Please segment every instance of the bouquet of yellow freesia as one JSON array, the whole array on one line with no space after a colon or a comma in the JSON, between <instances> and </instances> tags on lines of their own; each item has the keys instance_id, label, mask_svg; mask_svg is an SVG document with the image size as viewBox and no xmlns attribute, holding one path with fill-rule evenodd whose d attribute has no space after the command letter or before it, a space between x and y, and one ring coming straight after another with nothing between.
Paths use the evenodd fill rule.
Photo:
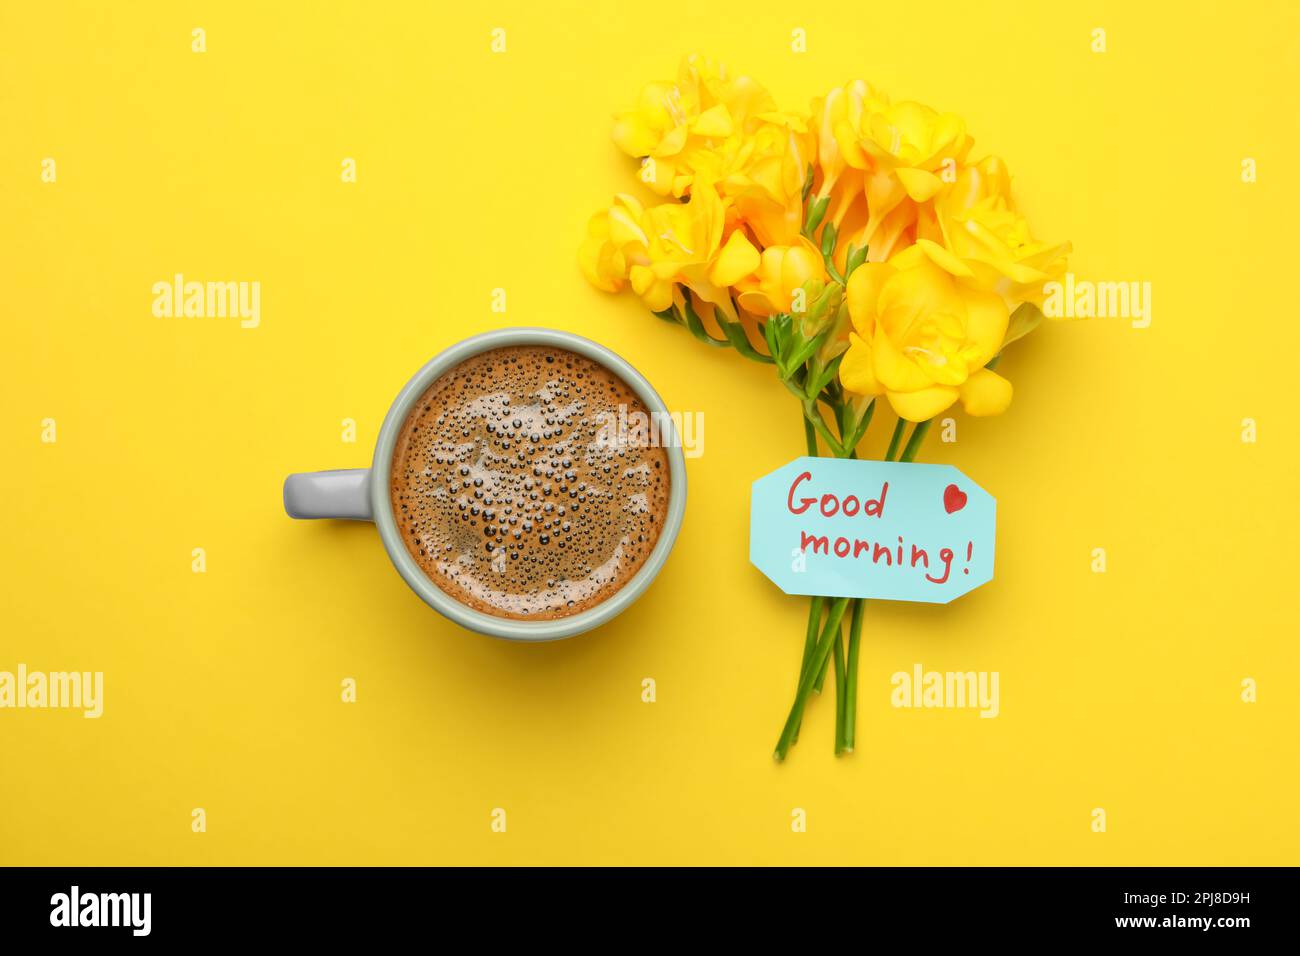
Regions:
<instances>
[{"instance_id":1,"label":"bouquet of yellow freesia","mask_svg":"<svg viewBox=\"0 0 1300 956\"><path fill-rule=\"evenodd\" d=\"M634 108L616 116L612 138L621 149L641 161L640 181L665 201L648 206L626 193L592 218L578 257L583 272L594 286L613 293L630 286L659 317L684 325L697 339L773 365L781 381L800 401L809 455L818 455L818 436L835 457L853 457L883 396L897 417L885 460L914 461L932 419L957 402L971 415L997 415L1011 403L1012 384L994 370L1003 348L1038 325L1044 284L1064 274L1070 244L1037 241L1012 201L1008 169L996 156L969 161L973 142L960 118L911 101L896 102L861 80L831 90L805 113L781 111L764 87L705 58L687 56L675 82L652 82L643 89ZM863 600L812 598L798 691L774 755L781 761L796 738L808 698L820 689L833 661L837 690L836 753L854 748L857 667L864 612ZM850 619L847 643L841 629L846 613Z\"/></svg>"}]
</instances>

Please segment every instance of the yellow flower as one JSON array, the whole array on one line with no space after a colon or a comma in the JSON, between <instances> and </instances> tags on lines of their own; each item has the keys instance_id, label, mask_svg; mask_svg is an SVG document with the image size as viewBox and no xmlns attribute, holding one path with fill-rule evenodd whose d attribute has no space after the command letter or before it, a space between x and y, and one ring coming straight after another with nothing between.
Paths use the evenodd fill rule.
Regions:
<instances>
[{"instance_id":1,"label":"yellow flower","mask_svg":"<svg viewBox=\"0 0 1300 956\"><path fill-rule=\"evenodd\" d=\"M826 195L847 164L836 138L836 130L842 123L855 130L861 125L865 113L886 108L888 97L862 80L855 80L841 87L832 88L824 97L812 101L812 116L818 127L818 162L823 178L821 195Z\"/></svg>"},{"instance_id":2,"label":"yellow flower","mask_svg":"<svg viewBox=\"0 0 1300 956\"><path fill-rule=\"evenodd\" d=\"M739 303L743 309L756 315L768 315L794 312L796 291L810 280L827 281L822 255L808 240L801 237L791 246L771 246L764 249L755 274L736 283ZM802 311L812 304L807 298L806 292Z\"/></svg>"},{"instance_id":3,"label":"yellow flower","mask_svg":"<svg viewBox=\"0 0 1300 956\"><path fill-rule=\"evenodd\" d=\"M628 277L629 257L645 260L648 241L640 223L644 211L640 203L631 195L619 194L610 208L592 216L588 223L587 235L579 250L579 265L587 279L596 287L607 292L620 292Z\"/></svg>"},{"instance_id":4,"label":"yellow flower","mask_svg":"<svg viewBox=\"0 0 1300 956\"><path fill-rule=\"evenodd\" d=\"M922 421L934 417L959 399L971 415L997 415L1009 405L1013 391L1010 382L984 367L1000 350L1010 317L1000 296L968 287L939 267L914 245L885 263L865 263L851 275L846 292L853 327L849 347L839 368L843 387L862 395L886 395L895 412L905 420Z\"/></svg>"},{"instance_id":5,"label":"yellow flower","mask_svg":"<svg viewBox=\"0 0 1300 956\"><path fill-rule=\"evenodd\" d=\"M720 143L703 145L690 151L685 161L694 178L713 181L722 195L730 200L735 217L748 225L762 246L787 245L796 241L800 233L803 216L803 188L809 168L815 158L815 138L802 118L789 114L767 113L755 119Z\"/></svg>"},{"instance_id":6,"label":"yellow flower","mask_svg":"<svg viewBox=\"0 0 1300 956\"><path fill-rule=\"evenodd\" d=\"M877 99L868 101L864 110L857 117L847 116L834 124L837 143L847 163L855 168L893 173L901 182L908 196L916 202L922 202L934 196L944 183L939 174L947 167L955 169L955 164L964 160L973 140L966 134L964 121L955 114L938 112L925 105L909 101L888 105Z\"/></svg>"},{"instance_id":7,"label":"yellow flower","mask_svg":"<svg viewBox=\"0 0 1300 956\"><path fill-rule=\"evenodd\" d=\"M1033 239L1026 219L1017 212L1010 193L1010 175L998 157L988 157L975 165L962 169L951 187L935 198L932 211L927 210L918 225L917 243L940 267L980 289L996 292L1012 307L1022 302L1042 303L1044 284L1064 273L1070 242L1050 243Z\"/></svg>"},{"instance_id":8,"label":"yellow flower","mask_svg":"<svg viewBox=\"0 0 1300 956\"><path fill-rule=\"evenodd\" d=\"M719 142L744 129L752 117L776 111L775 101L757 82L746 76L730 77L724 65L693 55L683 59L676 82L655 82L644 87L634 108L616 115L612 136L618 147L633 157L646 158L641 178L658 194L680 196L689 191L695 172L689 161L691 147Z\"/></svg>"},{"instance_id":9,"label":"yellow flower","mask_svg":"<svg viewBox=\"0 0 1300 956\"><path fill-rule=\"evenodd\" d=\"M844 116L831 119L837 148L847 165L862 171L869 219L865 227L854 237L855 244L870 246L871 261L883 261L893 253L905 230L916 220L916 205L932 199L965 159L973 142L966 132L964 121L953 113L942 113L910 100L890 105L881 94L864 98L861 111L847 110Z\"/></svg>"},{"instance_id":10,"label":"yellow flower","mask_svg":"<svg viewBox=\"0 0 1300 956\"><path fill-rule=\"evenodd\" d=\"M817 198L831 198L827 220L839 225L852 203L863 193L864 183L860 170L849 166L836 138L836 129L842 124L851 129L858 128L866 111L884 109L888 102L887 95L861 80L855 80L841 87L833 88L823 97L814 100L811 107L812 119L817 128L818 178Z\"/></svg>"},{"instance_id":11,"label":"yellow flower","mask_svg":"<svg viewBox=\"0 0 1300 956\"><path fill-rule=\"evenodd\" d=\"M760 255L741 228L726 232L727 207L711 183L687 203L671 202L643 210L632 196L618 195L613 206L589 220L588 235L579 252L579 265L590 283L605 291L618 292L627 281L653 311L664 311L674 304L677 285L688 287L704 301L719 307L730 319L736 317L729 290L760 267Z\"/></svg>"}]
</instances>

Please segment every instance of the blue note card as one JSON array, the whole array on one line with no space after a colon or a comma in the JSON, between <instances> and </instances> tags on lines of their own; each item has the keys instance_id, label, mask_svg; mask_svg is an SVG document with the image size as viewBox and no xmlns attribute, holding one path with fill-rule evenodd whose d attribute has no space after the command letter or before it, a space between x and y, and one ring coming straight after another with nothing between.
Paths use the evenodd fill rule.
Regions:
<instances>
[{"instance_id":1,"label":"blue note card","mask_svg":"<svg viewBox=\"0 0 1300 956\"><path fill-rule=\"evenodd\" d=\"M992 579L994 568L996 500L952 465L802 457L755 481L751 491L750 561L787 594L947 603Z\"/></svg>"}]
</instances>

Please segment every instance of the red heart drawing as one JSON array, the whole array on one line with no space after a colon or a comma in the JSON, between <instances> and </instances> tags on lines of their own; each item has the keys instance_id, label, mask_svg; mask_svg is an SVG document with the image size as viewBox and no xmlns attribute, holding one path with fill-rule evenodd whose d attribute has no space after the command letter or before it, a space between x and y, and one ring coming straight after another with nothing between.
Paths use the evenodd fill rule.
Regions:
<instances>
[{"instance_id":1,"label":"red heart drawing","mask_svg":"<svg viewBox=\"0 0 1300 956\"><path fill-rule=\"evenodd\" d=\"M968 499L966 494L959 489L955 484L949 484L944 491L944 506L946 511L950 514L960 510L966 505Z\"/></svg>"}]
</instances>

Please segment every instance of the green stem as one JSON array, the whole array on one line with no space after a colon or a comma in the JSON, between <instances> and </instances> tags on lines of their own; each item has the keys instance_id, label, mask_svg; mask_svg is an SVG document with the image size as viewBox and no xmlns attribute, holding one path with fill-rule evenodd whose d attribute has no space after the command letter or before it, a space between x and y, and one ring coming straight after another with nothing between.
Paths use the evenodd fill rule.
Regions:
<instances>
[{"instance_id":1,"label":"green stem","mask_svg":"<svg viewBox=\"0 0 1300 956\"><path fill-rule=\"evenodd\" d=\"M831 605L827 619L809 667L801 678L795 699L775 749L774 756L777 761L784 760L797 732L817 674L830 656L833 641L839 634L841 622L848 604L849 598L836 598Z\"/></svg>"},{"instance_id":2,"label":"green stem","mask_svg":"<svg viewBox=\"0 0 1300 956\"><path fill-rule=\"evenodd\" d=\"M894 429L884 460L887 461L894 461L906 424L905 419L899 418Z\"/></svg>"},{"instance_id":3,"label":"green stem","mask_svg":"<svg viewBox=\"0 0 1300 956\"><path fill-rule=\"evenodd\" d=\"M829 431L814 400L804 403L804 414L806 419L813 427L832 452L834 457L841 458L846 457L842 446Z\"/></svg>"},{"instance_id":4,"label":"green stem","mask_svg":"<svg viewBox=\"0 0 1300 956\"><path fill-rule=\"evenodd\" d=\"M876 401L872 400L865 408L855 430L847 437L843 439L843 443L850 452L849 457L856 458L856 448L864 436L871 422L876 406ZM844 407L847 412L847 417L851 420L853 416L851 403L845 403Z\"/></svg>"},{"instance_id":5,"label":"green stem","mask_svg":"<svg viewBox=\"0 0 1300 956\"><path fill-rule=\"evenodd\" d=\"M852 424L853 412L850 404L841 402L837 409L838 425L841 437L841 441L845 452L845 457L851 459L856 457L856 445L852 441Z\"/></svg>"},{"instance_id":6,"label":"green stem","mask_svg":"<svg viewBox=\"0 0 1300 956\"><path fill-rule=\"evenodd\" d=\"M821 596L813 596L810 602L805 644L800 669L800 678L806 670L815 649L822 619L825 598ZM812 423L806 416L802 416L808 456L817 456L816 432ZM797 741L800 728L796 728L795 739Z\"/></svg>"},{"instance_id":7,"label":"green stem","mask_svg":"<svg viewBox=\"0 0 1300 956\"><path fill-rule=\"evenodd\" d=\"M836 681L836 713L835 750L837 754L842 752L842 745L844 734L844 722L846 711L848 687L846 681L846 675L842 635L837 631L833 646L833 656Z\"/></svg>"},{"instance_id":8,"label":"green stem","mask_svg":"<svg viewBox=\"0 0 1300 956\"><path fill-rule=\"evenodd\" d=\"M851 753L855 750L856 707L861 634L865 609L865 600L857 598L854 602L849 631L846 670L846 689L844 697L844 710L842 718L842 727L837 752Z\"/></svg>"},{"instance_id":9,"label":"green stem","mask_svg":"<svg viewBox=\"0 0 1300 956\"><path fill-rule=\"evenodd\" d=\"M814 596L810 602L806 639L800 670L801 679L808 668L814 653L821 627L826 598L822 596ZM795 739L797 741L800 728L796 728Z\"/></svg>"},{"instance_id":10,"label":"green stem","mask_svg":"<svg viewBox=\"0 0 1300 956\"><path fill-rule=\"evenodd\" d=\"M829 669L831 661L828 657L822 662L813 687L813 693L820 695L823 691L825 682Z\"/></svg>"},{"instance_id":11,"label":"green stem","mask_svg":"<svg viewBox=\"0 0 1300 956\"><path fill-rule=\"evenodd\" d=\"M847 433L846 422L851 415L851 411L848 405L837 399L832 405L832 411L841 434L842 441ZM823 691L829 665L829 661L822 666L814 687L814 693L820 695ZM842 454L836 454L841 458L855 458L855 453L852 448L841 447ZM837 714L842 702L842 698L837 698ZM837 694L842 685L837 680ZM837 657L837 677L839 672L838 659Z\"/></svg>"},{"instance_id":12,"label":"green stem","mask_svg":"<svg viewBox=\"0 0 1300 956\"><path fill-rule=\"evenodd\" d=\"M841 752L845 726L844 721L849 708L851 690L847 681L842 641L837 637L833 650L836 678L836 753ZM853 418L853 411L850 403L840 402L837 407L837 412L841 439L845 444L846 458L852 459L856 458L856 443L852 438ZM826 676L823 672L819 677L818 685L815 689L819 692ZM855 608L861 602L854 601Z\"/></svg>"},{"instance_id":13,"label":"green stem","mask_svg":"<svg viewBox=\"0 0 1300 956\"><path fill-rule=\"evenodd\" d=\"M933 419L917 422L900 460L904 462L913 462L932 423Z\"/></svg>"},{"instance_id":14,"label":"green stem","mask_svg":"<svg viewBox=\"0 0 1300 956\"><path fill-rule=\"evenodd\" d=\"M852 721L856 712L856 655L846 652L840 628L849 598L838 598L831 602L819 639L817 635L827 599L815 596L811 601L797 695L776 751L777 761L783 760L789 748L798 738L808 698L813 693L821 694L832 657L835 663L837 699L836 704L836 753L851 752L853 745ZM817 456L817 436L821 436L834 458L849 459L856 458L856 443L861 440L874 410L874 403L865 409L861 420L855 424L853 410L836 388L828 387L816 396L802 402L806 446L810 456ZM830 432L818 406L819 401L827 405L839 436L839 440ZM782 378L793 393L799 394L800 369L793 374ZM864 605L862 601L853 601L859 636ZM891 459L901 438L903 423L900 419L891 446Z\"/></svg>"}]
</instances>

